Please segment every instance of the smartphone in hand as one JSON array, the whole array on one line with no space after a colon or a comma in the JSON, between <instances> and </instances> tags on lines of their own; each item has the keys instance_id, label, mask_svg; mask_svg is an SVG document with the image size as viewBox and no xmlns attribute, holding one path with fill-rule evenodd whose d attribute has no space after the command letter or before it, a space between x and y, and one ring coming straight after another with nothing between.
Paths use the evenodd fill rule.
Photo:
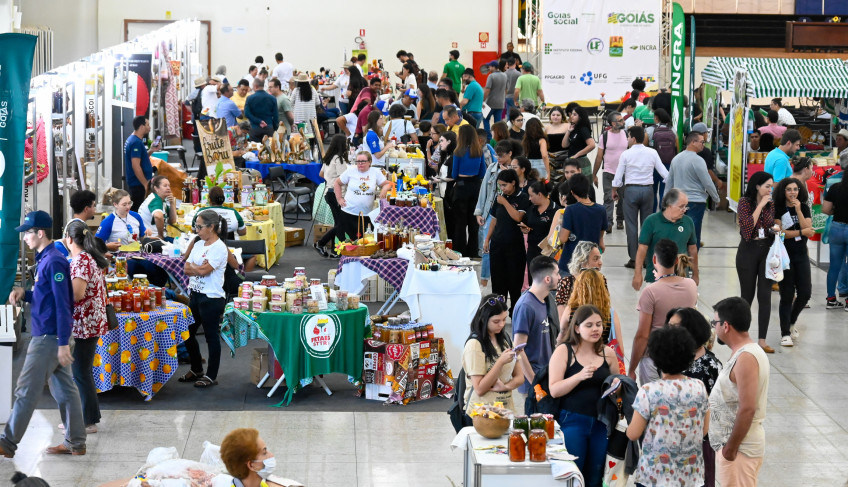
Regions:
<instances>
[{"instance_id":1,"label":"smartphone in hand","mask_svg":"<svg viewBox=\"0 0 848 487\"><path fill-rule=\"evenodd\" d=\"M526 347L527 343L526 342L515 346L513 349L513 351L517 354L521 351Z\"/></svg>"}]
</instances>

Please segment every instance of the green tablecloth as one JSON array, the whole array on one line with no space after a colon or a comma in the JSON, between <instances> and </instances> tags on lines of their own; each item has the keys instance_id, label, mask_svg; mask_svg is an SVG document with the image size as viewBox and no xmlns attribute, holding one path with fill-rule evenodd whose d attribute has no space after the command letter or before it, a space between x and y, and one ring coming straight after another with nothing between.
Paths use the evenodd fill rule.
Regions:
<instances>
[{"instance_id":1,"label":"green tablecloth","mask_svg":"<svg viewBox=\"0 0 848 487\"><path fill-rule=\"evenodd\" d=\"M322 374L341 373L357 378L362 377L363 361L363 343L368 317L368 308L361 304L358 309L343 311L330 311L314 314L300 314L264 312L259 315L258 322L260 329L271 345L289 384L297 384L303 379ZM288 386L283 400L277 406L289 405L295 391L294 387Z\"/></svg>"}]
</instances>

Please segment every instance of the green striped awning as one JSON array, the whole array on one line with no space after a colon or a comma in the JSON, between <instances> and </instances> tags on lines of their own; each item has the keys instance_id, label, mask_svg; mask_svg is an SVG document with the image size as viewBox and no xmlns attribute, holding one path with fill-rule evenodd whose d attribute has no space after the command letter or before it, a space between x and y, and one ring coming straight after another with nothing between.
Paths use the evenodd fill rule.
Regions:
<instances>
[{"instance_id":1,"label":"green striped awning","mask_svg":"<svg viewBox=\"0 0 848 487\"><path fill-rule=\"evenodd\" d=\"M812 97L841 98L848 97L848 67L844 61L839 59L750 58L713 57L702 72L703 82L731 91L737 67L746 67L748 71L748 95L756 98L773 97Z\"/></svg>"}]
</instances>

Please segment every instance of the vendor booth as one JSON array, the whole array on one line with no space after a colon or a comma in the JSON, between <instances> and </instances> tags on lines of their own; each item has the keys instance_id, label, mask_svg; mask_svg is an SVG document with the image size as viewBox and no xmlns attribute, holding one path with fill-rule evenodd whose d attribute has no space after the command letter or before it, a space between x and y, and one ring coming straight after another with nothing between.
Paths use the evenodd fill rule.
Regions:
<instances>
[{"instance_id":1,"label":"vendor booth","mask_svg":"<svg viewBox=\"0 0 848 487\"><path fill-rule=\"evenodd\" d=\"M715 56L701 73L706 86L704 104L705 122L711 127L715 125L719 112L717 108L723 91L732 91L729 138L727 155L728 167L728 200L733 210L744 191L745 183L752 174L763 169L765 154L750 151L748 137L754 126L749 114L752 99L779 97L819 98L826 115L798 121L797 129L802 133L802 147L796 155L812 157L814 175L807 183L813 202L813 227L818 235L810 239L811 253L817 263L828 262L828 252L822 250L821 236L828 218L820 211L821 195L827 177L841 170L837 164L835 150L832 146L833 128L837 113L833 108L841 106L848 95L848 67L842 59L729 58Z\"/></svg>"}]
</instances>

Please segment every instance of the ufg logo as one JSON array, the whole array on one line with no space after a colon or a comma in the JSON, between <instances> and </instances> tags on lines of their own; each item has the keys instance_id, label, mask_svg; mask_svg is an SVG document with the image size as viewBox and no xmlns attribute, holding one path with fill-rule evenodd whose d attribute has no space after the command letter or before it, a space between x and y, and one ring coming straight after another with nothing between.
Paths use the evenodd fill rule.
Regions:
<instances>
[{"instance_id":1,"label":"ufg logo","mask_svg":"<svg viewBox=\"0 0 848 487\"><path fill-rule=\"evenodd\" d=\"M301 322L300 331L300 338L303 345L308 354L316 358L327 358L332 354L340 339L340 325L337 317L321 314L304 316Z\"/></svg>"},{"instance_id":2,"label":"ufg logo","mask_svg":"<svg viewBox=\"0 0 848 487\"><path fill-rule=\"evenodd\" d=\"M606 73L594 73L591 71L587 71L581 75L580 80L583 83L588 86L592 85L593 81L601 79L606 79L607 76Z\"/></svg>"}]
</instances>

